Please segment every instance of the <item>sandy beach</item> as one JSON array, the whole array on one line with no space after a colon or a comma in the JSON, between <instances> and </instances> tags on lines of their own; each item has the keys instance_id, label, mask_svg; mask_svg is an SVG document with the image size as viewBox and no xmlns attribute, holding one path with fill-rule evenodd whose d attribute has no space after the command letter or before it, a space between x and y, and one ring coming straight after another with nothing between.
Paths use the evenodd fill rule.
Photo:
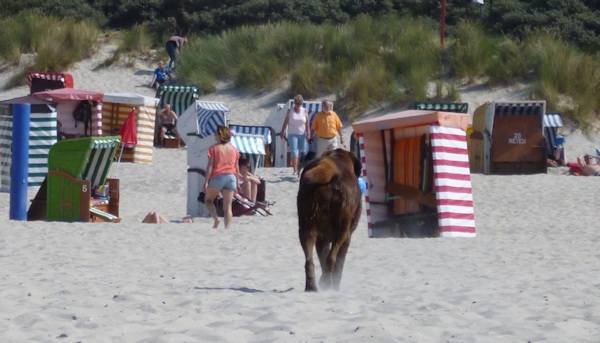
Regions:
<instances>
[{"instance_id":1,"label":"sandy beach","mask_svg":"<svg viewBox=\"0 0 600 343\"><path fill-rule=\"evenodd\" d=\"M232 229L213 229L209 218L195 218L194 224L141 224L143 218L149 211L158 211L173 220L186 216L187 173L186 150L155 148L152 164L114 163L110 175L121 180L121 223L73 223L9 221L9 193L0 193L0 342L599 342L600 331L600 255L596 219L600 205L598 178L548 174L499 176L472 174L477 238L367 238L367 218L364 212L347 256L340 292L304 293L304 257L298 240L296 202L298 182L289 168L262 168L256 172L267 181L266 199L273 202L271 217L252 216L236 217ZM154 66L141 64L135 69L115 67L93 70L111 49L105 47L96 58L78 63L71 70L77 88L107 92L126 92L152 96L155 92L148 87ZM249 94L226 85L200 99L224 102L231 110L230 120L236 124L262 125L276 103L287 100L285 93ZM504 101L521 99L523 90L517 86L494 89L475 87L463 95L471 110L488 100ZM600 142L575 131L565 131L569 161L600 146ZM0 101L28 94L26 86L0 92ZM345 122L348 138L353 129Z\"/></svg>"}]
</instances>

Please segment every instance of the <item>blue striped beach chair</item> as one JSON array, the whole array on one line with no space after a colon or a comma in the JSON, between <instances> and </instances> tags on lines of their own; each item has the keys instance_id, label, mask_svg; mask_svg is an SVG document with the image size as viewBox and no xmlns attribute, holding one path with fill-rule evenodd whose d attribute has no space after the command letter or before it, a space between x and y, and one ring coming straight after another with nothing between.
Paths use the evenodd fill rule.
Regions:
<instances>
[{"instance_id":1,"label":"blue striped beach chair","mask_svg":"<svg viewBox=\"0 0 600 343\"><path fill-rule=\"evenodd\" d=\"M260 167L274 167L275 145L275 139L274 141L275 132L273 128L266 126L254 126L240 125L230 124L229 128L237 134L244 134L257 135L263 137L265 155L262 163Z\"/></svg>"},{"instance_id":2,"label":"blue striped beach chair","mask_svg":"<svg viewBox=\"0 0 600 343\"><path fill-rule=\"evenodd\" d=\"M242 158L248 159L253 167L254 165L252 172L255 173L258 168L264 166L264 159L266 155L264 139L263 135L241 134L237 133L232 137L231 142L238 150L240 153Z\"/></svg>"},{"instance_id":3,"label":"blue striped beach chair","mask_svg":"<svg viewBox=\"0 0 600 343\"><path fill-rule=\"evenodd\" d=\"M559 144L557 144L558 128L564 127L564 123L561 114L556 112L549 112L545 114L543 123L544 129L544 133L546 138L547 146L547 151L548 155L554 155L556 148L564 148L564 139L559 139Z\"/></svg>"},{"instance_id":4,"label":"blue striped beach chair","mask_svg":"<svg viewBox=\"0 0 600 343\"><path fill-rule=\"evenodd\" d=\"M119 183L117 179L109 179L108 174L120 142L120 136L110 137L92 137L64 140L57 143L50 149L48 160L48 172L46 190L47 221L81 222L119 222ZM108 193L101 197L94 197L95 190L108 186Z\"/></svg>"}]
</instances>

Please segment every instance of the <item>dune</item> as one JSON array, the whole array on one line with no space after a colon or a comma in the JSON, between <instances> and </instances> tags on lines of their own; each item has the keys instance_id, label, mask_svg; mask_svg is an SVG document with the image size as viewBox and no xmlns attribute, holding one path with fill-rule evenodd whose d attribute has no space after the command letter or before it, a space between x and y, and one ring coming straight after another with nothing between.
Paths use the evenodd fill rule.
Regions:
<instances>
[{"instance_id":1,"label":"dune","mask_svg":"<svg viewBox=\"0 0 600 343\"><path fill-rule=\"evenodd\" d=\"M596 178L547 174L503 176L472 174L477 237L468 239L432 238L428 239L368 238L366 216L364 212L348 252L340 292L304 293L304 257L298 240L296 201L298 181L287 168L261 168L257 173L267 181L267 199L276 203L271 208L274 215L236 217L232 229L213 229L209 218L195 218L192 224L141 224L144 215L155 210L174 220L186 216L187 173L186 150L156 148L152 164L122 163L110 173L121 180L121 223L74 223L9 221L9 194L0 192L0 342L10 342L430 342L597 342L600 332L597 314L600 307L600 269L596 218L600 202ZM76 64L71 70L78 88L108 92L126 92L152 96L155 92L148 87L153 67L140 61L136 68L113 67L96 69L111 46L103 48L99 56ZM224 102L231 110L231 122L260 126L276 103L288 99L283 90L254 95L223 84L216 93L200 97L206 100ZM520 87L493 88L465 86L462 94L472 110L486 100L505 101L522 99ZM576 130L567 132L568 157L592 152L600 143ZM26 86L0 92L0 101L27 94ZM345 136L353 132L346 122Z\"/></svg>"}]
</instances>

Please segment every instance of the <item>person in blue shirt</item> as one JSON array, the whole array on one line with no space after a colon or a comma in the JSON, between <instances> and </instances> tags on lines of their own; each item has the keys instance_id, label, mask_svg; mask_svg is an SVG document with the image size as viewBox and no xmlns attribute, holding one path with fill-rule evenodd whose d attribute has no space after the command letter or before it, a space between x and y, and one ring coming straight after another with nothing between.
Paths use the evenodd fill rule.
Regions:
<instances>
[{"instance_id":1,"label":"person in blue shirt","mask_svg":"<svg viewBox=\"0 0 600 343\"><path fill-rule=\"evenodd\" d=\"M149 87L157 89L165 82L168 76L170 80L170 74L168 68L165 67L163 62L159 60L158 64L158 68L155 69L152 80Z\"/></svg>"}]
</instances>

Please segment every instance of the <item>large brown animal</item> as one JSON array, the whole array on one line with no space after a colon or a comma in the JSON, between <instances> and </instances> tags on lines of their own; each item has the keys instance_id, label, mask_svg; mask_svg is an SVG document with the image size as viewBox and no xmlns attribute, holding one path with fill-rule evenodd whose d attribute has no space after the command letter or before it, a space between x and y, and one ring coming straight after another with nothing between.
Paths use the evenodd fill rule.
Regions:
<instances>
[{"instance_id":1,"label":"large brown animal","mask_svg":"<svg viewBox=\"0 0 600 343\"><path fill-rule=\"evenodd\" d=\"M357 225L361 214L361 193L358 183L358 178L361 172L361 163L353 153L340 149L326 152L320 157L310 162L304 169L301 176L297 202L299 222L299 237L305 255L306 291L317 291L313 259L313 251L316 247L322 271L320 282L320 287L324 289L332 288L339 289L345 259L351 240L351 236Z\"/></svg>"}]
</instances>

